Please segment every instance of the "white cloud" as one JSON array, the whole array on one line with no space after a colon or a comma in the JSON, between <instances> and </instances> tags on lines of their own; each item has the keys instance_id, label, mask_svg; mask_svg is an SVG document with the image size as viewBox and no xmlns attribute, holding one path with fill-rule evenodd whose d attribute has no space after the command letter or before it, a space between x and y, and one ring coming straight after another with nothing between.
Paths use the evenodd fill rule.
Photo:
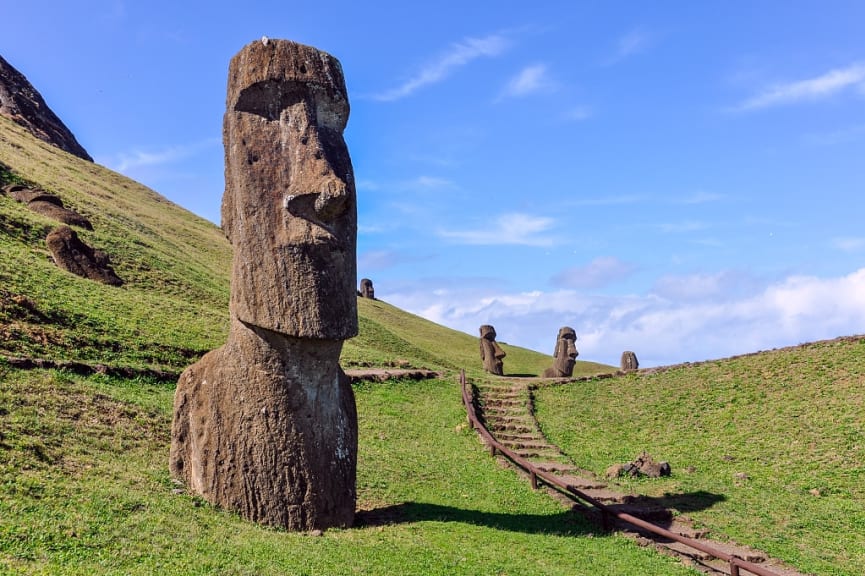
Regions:
<instances>
[{"instance_id":1,"label":"white cloud","mask_svg":"<svg viewBox=\"0 0 865 576\"><path fill-rule=\"evenodd\" d=\"M542 91L548 90L552 88L553 84L549 77L546 65L542 64L537 64L523 68L516 76L510 80L501 97L521 97Z\"/></svg>"},{"instance_id":2,"label":"white cloud","mask_svg":"<svg viewBox=\"0 0 865 576\"><path fill-rule=\"evenodd\" d=\"M865 249L865 237L841 237L833 239L832 244L838 249L845 252L859 252Z\"/></svg>"},{"instance_id":3,"label":"white cloud","mask_svg":"<svg viewBox=\"0 0 865 576\"><path fill-rule=\"evenodd\" d=\"M865 90L865 64L856 63L844 68L831 70L819 76L803 80L774 85L746 100L738 106L737 110L753 110L800 102L817 100L829 97L851 87L855 87L860 91Z\"/></svg>"},{"instance_id":4,"label":"white cloud","mask_svg":"<svg viewBox=\"0 0 865 576\"><path fill-rule=\"evenodd\" d=\"M676 223L661 223L657 225L657 228L663 232L668 233L684 233L702 231L710 227L708 224L701 221L690 220Z\"/></svg>"},{"instance_id":5,"label":"white cloud","mask_svg":"<svg viewBox=\"0 0 865 576\"><path fill-rule=\"evenodd\" d=\"M114 158L109 158L99 162L115 171L125 173L139 168L170 164L175 163L196 154L202 150L220 144L221 140L213 138L199 141L191 144L172 146L155 151L147 151L137 150L117 153Z\"/></svg>"},{"instance_id":6,"label":"white cloud","mask_svg":"<svg viewBox=\"0 0 865 576\"><path fill-rule=\"evenodd\" d=\"M642 30L637 29L631 31L617 39L615 48L613 54L607 57L601 64L608 66L615 64L629 57L644 51L648 47L650 40L650 36Z\"/></svg>"},{"instance_id":7,"label":"white cloud","mask_svg":"<svg viewBox=\"0 0 865 576\"><path fill-rule=\"evenodd\" d=\"M634 271L634 266L624 262L614 257L599 257L584 266L571 267L554 276L550 281L556 286L571 288L596 288L604 286L625 278Z\"/></svg>"},{"instance_id":8,"label":"white cloud","mask_svg":"<svg viewBox=\"0 0 865 576\"><path fill-rule=\"evenodd\" d=\"M441 237L458 243L478 245L515 245L538 246L550 246L555 243L553 238L544 234L553 227L555 221L551 218L535 216L519 213L502 214L491 224L480 230L440 230L436 233Z\"/></svg>"},{"instance_id":9,"label":"white cloud","mask_svg":"<svg viewBox=\"0 0 865 576\"><path fill-rule=\"evenodd\" d=\"M405 183L405 187L416 189L432 189L451 188L455 187L455 183L449 180L444 178L422 175L414 179Z\"/></svg>"},{"instance_id":10,"label":"white cloud","mask_svg":"<svg viewBox=\"0 0 865 576\"><path fill-rule=\"evenodd\" d=\"M385 101L394 101L409 96L420 88L440 82L446 78L455 70L481 57L491 57L498 56L507 48L508 42L502 34L493 34L482 38L467 38L460 42L454 44L436 60L428 64L414 76L396 88L373 96L374 100Z\"/></svg>"},{"instance_id":11,"label":"white cloud","mask_svg":"<svg viewBox=\"0 0 865 576\"><path fill-rule=\"evenodd\" d=\"M724 199L724 196L720 194L703 191L697 191L697 192L675 200L674 203L689 205L703 204L718 201Z\"/></svg>"},{"instance_id":12,"label":"white cloud","mask_svg":"<svg viewBox=\"0 0 865 576\"><path fill-rule=\"evenodd\" d=\"M646 201L646 197L634 194L627 194L623 195L605 196L591 198L582 198L568 201L569 205L576 206L615 206L637 204Z\"/></svg>"},{"instance_id":13,"label":"white cloud","mask_svg":"<svg viewBox=\"0 0 865 576\"><path fill-rule=\"evenodd\" d=\"M644 367L724 357L846 335L862 334L865 330L865 272L864 268L845 276L833 278L794 276L750 288L747 292L728 297L725 287L735 275L724 273L693 278L687 298L675 298L673 293L624 296L588 296L574 290L540 291L508 293L495 288L462 292L451 288L434 295L429 285L389 295L389 302L437 322L474 335L479 325L486 323L494 324L501 340L547 353L559 326L570 325L577 330L580 358L617 365L622 350L634 350Z\"/></svg>"}]
</instances>

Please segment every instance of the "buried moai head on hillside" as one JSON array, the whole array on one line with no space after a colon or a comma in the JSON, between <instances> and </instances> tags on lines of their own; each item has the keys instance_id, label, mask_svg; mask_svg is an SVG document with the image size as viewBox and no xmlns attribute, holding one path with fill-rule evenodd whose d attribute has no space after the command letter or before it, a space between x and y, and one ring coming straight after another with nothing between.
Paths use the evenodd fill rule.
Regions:
<instances>
[{"instance_id":1,"label":"buried moai head on hillside","mask_svg":"<svg viewBox=\"0 0 865 576\"><path fill-rule=\"evenodd\" d=\"M350 110L341 66L335 58L314 48L278 39L251 43L232 59L229 72L227 106L224 121L226 191L222 203L222 226L234 249L234 267L230 309L242 321L290 336L335 339L348 339L357 333L356 304L356 194L351 162L343 134Z\"/></svg>"},{"instance_id":2,"label":"buried moai head on hillside","mask_svg":"<svg viewBox=\"0 0 865 576\"><path fill-rule=\"evenodd\" d=\"M360 293L361 297L369 299L375 299L373 284L370 279L365 278L360 281Z\"/></svg>"},{"instance_id":3,"label":"buried moai head on hillside","mask_svg":"<svg viewBox=\"0 0 865 576\"><path fill-rule=\"evenodd\" d=\"M561 327L558 333L553 355L554 357L554 366L544 371L544 377L568 377L572 376L574 367L578 353L575 344L577 337L573 328L569 327Z\"/></svg>"},{"instance_id":4,"label":"buried moai head on hillside","mask_svg":"<svg viewBox=\"0 0 865 576\"><path fill-rule=\"evenodd\" d=\"M484 370L492 374L499 375L503 375L503 360L506 354L496 341L496 333L494 327L490 325L482 325L479 330L480 332L480 355L483 362Z\"/></svg>"}]
</instances>

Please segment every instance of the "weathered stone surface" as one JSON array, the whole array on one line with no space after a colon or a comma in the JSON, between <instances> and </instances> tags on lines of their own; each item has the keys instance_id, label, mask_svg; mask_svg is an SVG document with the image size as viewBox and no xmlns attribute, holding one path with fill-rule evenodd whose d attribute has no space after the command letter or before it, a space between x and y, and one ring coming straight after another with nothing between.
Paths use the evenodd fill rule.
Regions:
<instances>
[{"instance_id":1,"label":"weathered stone surface","mask_svg":"<svg viewBox=\"0 0 865 576\"><path fill-rule=\"evenodd\" d=\"M373 283L370 279L365 278L360 281L360 293L361 297L371 299L375 299Z\"/></svg>"},{"instance_id":2,"label":"weathered stone surface","mask_svg":"<svg viewBox=\"0 0 865 576\"><path fill-rule=\"evenodd\" d=\"M543 377L571 377L578 354L575 344L577 337L573 328L569 327L563 327L559 330L553 355L555 359L553 367L544 370Z\"/></svg>"},{"instance_id":3,"label":"weathered stone surface","mask_svg":"<svg viewBox=\"0 0 865 576\"><path fill-rule=\"evenodd\" d=\"M124 283L116 274L111 266L108 255L103 251L92 248L79 239L76 232L67 226L63 225L56 228L49 233L46 239L46 243L53 256L55 263L61 268L79 276L115 286L119 286Z\"/></svg>"},{"instance_id":4,"label":"weathered stone surface","mask_svg":"<svg viewBox=\"0 0 865 576\"><path fill-rule=\"evenodd\" d=\"M189 490L222 507L240 513L243 517L261 523L300 531L352 525L355 508L357 434L355 401L349 381L338 365L342 342L289 337L233 320L227 345L211 352L181 375L175 396L170 465L172 475L183 480Z\"/></svg>"},{"instance_id":5,"label":"weathered stone surface","mask_svg":"<svg viewBox=\"0 0 865 576\"><path fill-rule=\"evenodd\" d=\"M494 327L490 325L482 325L479 330L480 332L480 356L483 362L484 370L492 374L499 375L503 375L503 360L506 356L506 354L495 340L496 334Z\"/></svg>"},{"instance_id":6,"label":"weathered stone surface","mask_svg":"<svg viewBox=\"0 0 865 576\"><path fill-rule=\"evenodd\" d=\"M627 372L635 371L639 369L639 363L635 353L632 351L624 351L622 354L620 364L621 370Z\"/></svg>"},{"instance_id":7,"label":"weathered stone surface","mask_svg":"<svg viewBox=\"0 0 865 576\"><path fill-rule=\"evenodd\" d=\"M78 142L73 134L47 105L39 93L24 76L0 56L0 114L7 117L27 129L36 137L78 157L92 162L92 158Z\"/></svg>"},{"instance_id":8,"label":"weathered stone surface","mask_svg":"<svg viewBox=\"0 0 865 576\"><path fill-rule=\"evenodd\" d=\"M349 110L342 72L338 60L316 49L287 41L263 39L246 46L231 60L224 128L226 188L222 206L223 227L234 248L230 305L231 327L227 343L182 373L175 396L170 465L172 475L183 480L191 492L259 523L305 531L352 525L356 503L357 415L350 383L338 363L343 340L357 334L356 295L356 201L351 162L342 136Z\"/></svg>"},{"instance_id":9,"label":"weathered stone surface","mask_svg":"<svg viewBox=\"0 0 865 576\"><path fill-rule=\"evenodd\" d=\"M351 161L342 135L350 110L341 66L335 58L314 48L286 41L254 41L232 59L229 71L227 109L224 117L225 169L226 190L222 205L222 226L234 248L231 311L240 320L285 334L300 337L344 339L357 335L356 294L356 196Z\"/></svg>"},{"instance_id":10,"label":"weathered stone surface","mask_svg":"<svg viewBox=\"0 0 865 576\"><path fill-rule=\"evenodd\" d=\"M671 468L668 462L656 462L649 453L644 452L633 461L621 464L615 464L608 467L605 473L607 477L611 478L621 476L644 477L658 478L671 475Z\"/></svg>"},{"instance_id":11,"label":"weathered stone surface","mask_svg":"<svg viewBox=\"0 0 865 576\"><path fill-rule=\"evenodd\" d=\"M94 229L89 220L75 211L65 207L60 198L43 190L31 189L21 185L14 184L3 187L3 192L19 202L26 204L29 209L65 224L77 226L90 230Z\"/></svg>"}]
</instances>

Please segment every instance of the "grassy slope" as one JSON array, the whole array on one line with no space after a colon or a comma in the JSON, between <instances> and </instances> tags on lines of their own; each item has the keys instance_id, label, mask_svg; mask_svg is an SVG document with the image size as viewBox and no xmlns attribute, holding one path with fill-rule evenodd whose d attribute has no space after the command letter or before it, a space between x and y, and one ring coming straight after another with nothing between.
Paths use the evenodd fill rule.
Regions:
<instances>
[{"instance_id":1,"label":"grassy slope","mask_svg":"<svg viewBox=\"0 0 865 576\"><path fill-rule=\"evenodd\" d=\"M679 368L651 375L637 375L539 390L536 413L546 433L579 464L601 475L610 464L629 461L645 450L658 459L670 461L674 475L669 479L633 481L628 486L637 492L652 495L706 491L722 499L707 510L687 513L716 531L762 549L804 570L822 574L862 575L865 571L865 420L865 337L826 342Z\"/></svg>"},{"instance_id":2,"label":"grassy slope","mask_svg":"<svg viewBox=\"0 0 865 576\"><path fill-rule=\"evenodd\" d=\"M73 276L51 265L43 239L56 222L36 214L10 198L0 195L0 331L0 353L26 356L179 369L224 342L228 325L228 303L231 248L217 227L162 198L148 188L101 167L75 158L35 139L12 122L0 116L0 162L11 168L14 176L59 195L66 205L91 219L95 231L78 233L91 246L107 250L117 271L127 284L118 289ZM442 327L381 302L359 300L360 336L346 344L342 363L347 367L372 364L405 363L414 367L451 370L464 367L479 374L478 338ZM551 357L504 344L508 357L504 366L508 373L540 374L552 361ZM602 365L579 362L576 373L595 373L609 369ZM15 303L22 295L28 299L24 304Z\"/></svg>"},{"instance_id":3,"label":"grassy slope","mask_svg":"<svg viewBox=\"0 0 865 576\"><path fill-rule=\"evenodd\" d=\"M357 386L360 420L358 498L366 524L351 530L333 530L318 538L260 528L184 495L174 495L166 464L174 384L9 369L0 363L0 573L65 574L279 574L667 574L688 573L680 566L618 537L590 537L591 528L488 457L472 431L466 428L455 379ZM229 248L218 229L129 180L36 141L0 117L0 162L13 169L13 176L58 194L68 206L91 218L96 231L80 233L91 245L108 250L125 285L119 290L74 277L48 263L43 237L54 224L7 198L0 196L0 353L92 361L118 365L179 368L226 338ZM361 335L347 344L343 360L347 366L399 361L449 371L464 364L478 374L477 338L444 329L381 302L360 301ZM537 373L550 362L550 357L507 346L509 372ZM598 365L580 364L581 371L598 371Z\"/></svg>"},{"instance_id":4,"label":"grassy slope","mask_svg":"<svg viewBox=\"0 0 865 576\"><path fill-rule=\"evenodd\" d=\"M65 376L54 372L1 370L0 407L0 482L0 573L27 574L465 574L673 575L691 573L673 560L637 547L623 537L594 535L592 527L491 459L466 424L455 381L393 382L358 386L356 390L360 419L358 487L361 526L348 530L329 530L322 537L281 532L256 526L185 495L173 495L167 467L172 385Z\"/></svg>"}]
</instances>

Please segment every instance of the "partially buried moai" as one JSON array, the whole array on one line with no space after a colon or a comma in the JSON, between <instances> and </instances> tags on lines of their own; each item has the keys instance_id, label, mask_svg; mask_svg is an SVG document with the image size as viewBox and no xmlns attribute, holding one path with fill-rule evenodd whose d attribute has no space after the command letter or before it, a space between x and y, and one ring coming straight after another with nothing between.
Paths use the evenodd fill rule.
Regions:
<instances>
[{"instance_id":1,"label":"partially buried moai","mask_svg":"<svg viewBox=\"0 0 865 576\"><path fill-rule=\"evenodd\" d=\"M245 46L231 61L223 129L226 187L222 205L222 227L234 249L230 304L230 331L226 345L207 354L180 376L175 397L169 471L187 485L189 491L256 522L299 531L353 524L356 496L357 416L352 387L338 363L343 341L357 334L356 291L356 199L351 162L342 134L350 111L341 66L335 58L310 46L265 38Z\"/></svg>"},{"instance_id":2,"label":"partially buried moai","mask_svg":"<svg viewBox=\"0 0 865 576\"><path fill-rule=\"evenodd\" d=\"M559 330L554 351L554 365L550 368L546 369L543 374L544 377L569 377L573 375L573 371L578 353L575 344L577 337L573 328L569 327L563 327Z\"/></svg>"},{"instance_id":3,"label":"partially buried moai","mask_svg":"<svg viewBox=\"0 0 865 576\"><path fill-rule=\"evenodd\" d=\"M480 328L480 355L483 362L484 370L495 375L503 375L503 360L506 354L495 340L496 334L494 327L490 325L482 325Z\"/></svg>"},{"instance_id":4,"label":"partially buried moai","mask_svg":"<svg viewBox=\"0 0 865 576\"><path fill-rule=\"evenodd\" d=\"M361 297L369 299L375 299L374 289L372 281L369 279L365 278L360 281L360 293Z\"/></svg>"},{"instance_id":5,"label":"partially buried moai","mask_svg":"<svg viewBox=\"0 0 865 576\"><path fill-rule=\"evenodd\" d=\"M635 353L632 351L624 351L621 356L620 365L622 371L626 372L630 372L635 371L639 369L639 363Z\"/></svg>"}]
</instances>

